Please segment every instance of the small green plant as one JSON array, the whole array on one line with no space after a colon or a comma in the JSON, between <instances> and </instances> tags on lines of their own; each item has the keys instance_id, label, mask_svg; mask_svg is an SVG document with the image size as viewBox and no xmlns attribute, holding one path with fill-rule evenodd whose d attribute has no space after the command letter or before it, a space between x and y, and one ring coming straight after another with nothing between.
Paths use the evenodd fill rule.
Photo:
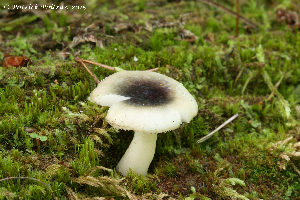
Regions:
<instances>
[{"instance_id":1,"label":"small green plant","mask_svg":"<svg viewBox=\"0 0 300 200\"><path fill-rule=\"evenodd\" d=\"M47 136L40 135L36 133L31 133L29 136L32 138L42 141L42 142L47 141L48 137L47 139Z\"/></svg>"},{"instance_id":2,"label":"small green plant","mask_svg":"<svg viewBox=\"0 0 300 200\"><path fill-rule=\"evenodd\" d=\"M214 157L218 163L218 169L213 173L214 179L214 183L212 184L212 188L213 192L217 194L217 195L221 197L240 198L238 199L248 200L248 198L243 195L240 194L235 190L231 187L237 184L242 186L246 186L243 180L241 180L237 178L233 178L221 179L219 176L220 172L226 168L227 168L229 173L232 175L234 175L232 172L231 165L228 161L224 159L218 154L217 153Z\"/></svg>"},{"instance_id":3,"label":"small green plant","mask_svg":"<svg viewBox=\"0 0 300 200\"><path fill-rule=\"evenodd\" d=\"M90 139L89 138L85 138L83 144L78 146L75 150L75 156L77 153L78 157L79 158L72 162L72 167L74 168L75 172L81 175L85 174L90 169L99 165L99 160L98 155L96 151L94 146L94 142Z\"/></svg>"},{"instance_id":4,"label":"small green plant","mask_svg":"<svg viewBox=\"0 0 300 200\"><path fill-rule=\"evenodd\" d=\"M1 21L0 26L0 28L4 31L10 31L14 29L15 27L19 27L25 25L23 24L29 23L33 21L34 21L40 17L36 15L31 16L27 15L25 15L25 16L17 18L17 19L10 21L6 23L2 23Z\"/></svg>"},{"instance_id":5,"label":"small green plant","mask_svg":"<svg viewBox=\"0 0 300 200\"><path fill-rule=\"evenodd\" d=\"M197 199L204 200L211 200L211 199L201 194L197 193L195 187L191 186L192 195L191 193L189 196L189 197L183 199L186 200L193 200Z\"/></svg>"},{"instance_id":6,"label":"small green plant","mask_svg":"<svg viewBox=\"0 0 300 200\"><path fill-rule=\"evenodd\" d=\"M155 32L153 36L150 38L149 43L150 48L154 51L158 51L162 49L162 39L163 41L162 35L157 32Z\"/></svg>"},{"instance_id":7,"label":"small green plant","mask_svg":"<svg viewBox=\"0 0 300 200\"><path fill-rule=\"evenodd\" d=\"M257 58L260 63L253 64L258 68L252 71L251 71L249 76L243 87L242 93L244 93L245 90L249 82L254 78L260 74L263 78L268 87L272 92L274 94L279 98L280 102L284 108L285 113L287 118L291 117L290 116L290 113L291 111L289 103L284 98L278 91L277 89L273 84L269 74L268 73L266 69L268 66L265 62L265 58L263 49L262 45L260 45L257 47L257 51L256 56ZM243 67L240 72L241 73L243 69Z\"/></svg>"},{"instance_id":8,"label":"small green plant","mask_svg":"<svg viewBox=\"0 0 300 200\"><path fill-rule=\"evenodd\" d=\"M176 177L178 172L178 170L175 165L169 162L166 162L166 165L164 167L164 171L168 177Z\"/></svg>"},{"instance_id":9,"label":"small green plant","mask_svg":"<svg viewBox=\"0 0 300 200\"><path fill-rule=\"evenodd\" d=\"M138 10L141 12L145 10L146 2L144 0L140 0Z\"/></svg>"},{"instance_id":10,"label":"small green plant","mask_svg":"<svg viewBox=\"0 0 300 200\"><path fill-rule=\"evenodd\" d=\"M153 192L157 190L157 183L155 179L153 178L147 178L142 176L144 175L137 176L139 175L135 172L131 170L130 171L126 177L126 184L130 189L131 190L138 194L145 194L151 192Z\"/></svg>"},{"instance_id":11,"label":"small green plant","mask_svg":"<svg viewBox=\"0 0 300 200\"><path fill-rule=\"evenodd\" d=\"M204 172L202 165L200 164L198 160L192 160L189 164L190 171L193 173L198 173L203 174Z\"/></svg>"},{"instance_id":12,"label":"small green plant","mask_svg":"<svg viewBox=\"0 0 300 200\"><path fill-rule=\"evenodd\" d=\"M226 179L221 179L219 185L213 185L212 188L213 190L218 196L223 197L238 198L244 200L248 200L248 198L243 195L238 194L235 190L232 189L232 185L233 186L237 184L242 186L246 186L245 185L244 181L241 180L237 178L228 178Z\"/></svg>"}]
</instances>

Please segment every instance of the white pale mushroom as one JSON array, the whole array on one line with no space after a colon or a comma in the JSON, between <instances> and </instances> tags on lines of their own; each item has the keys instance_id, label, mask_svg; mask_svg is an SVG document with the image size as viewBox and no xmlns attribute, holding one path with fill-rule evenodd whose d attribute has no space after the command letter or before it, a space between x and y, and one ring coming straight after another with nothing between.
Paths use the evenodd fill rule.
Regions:
<instances>
[{"instance_id":1,"label":"white pale mushroom","mask_svg":"<svg viewBox=\"0 0 300 200\"><path fill-rule=\"evenodd\" d=\"M146 176L149 166L154 156L156 146L157 134L178 128L182 122L189 122L198 113L198 106L194 98L182 84L171 78L155 72L143 71L120 71L108 77L98 84L98 87L90 94L90 100L95 103L110 107L105 120L114 127L118 129L131 130L135 131L134 137L129 147L118 164L116 169L123 175L126 176L130 168L139 174Z\"/></svg>"}]
</instances>

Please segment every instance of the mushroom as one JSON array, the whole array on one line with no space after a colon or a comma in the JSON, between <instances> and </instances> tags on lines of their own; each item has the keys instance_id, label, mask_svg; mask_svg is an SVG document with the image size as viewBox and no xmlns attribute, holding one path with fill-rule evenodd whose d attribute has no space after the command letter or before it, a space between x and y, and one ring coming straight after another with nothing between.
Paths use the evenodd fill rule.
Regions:
<instances>
[{"instance_id":1,"label":"mushroom","mask_svg":"<svg viewBox=\"0 0 300 200\"><path fill-rule=\"evenodd\" d=\"M154 157L156 145L157 134L178 128L182 122L189 122L198 113L198 106L194 98L182 84L171 78L155 72L143 71L122 71L111 75L98 84L98 87L90 94L90 101L101 105L110 107L105 120L116 129L133 130L135 131L134 137L129 147L121 159L116 168L122 175L126 176L129 170L131 169L139 174L146 176L149 166Z\"/></svg>"}]
</instances>

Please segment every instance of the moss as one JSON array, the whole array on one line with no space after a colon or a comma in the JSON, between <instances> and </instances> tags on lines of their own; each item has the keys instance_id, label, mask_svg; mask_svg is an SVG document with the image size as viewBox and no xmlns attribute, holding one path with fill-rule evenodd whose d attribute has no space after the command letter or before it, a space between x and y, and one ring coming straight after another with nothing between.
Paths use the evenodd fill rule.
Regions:
<instances>
[{"instance_id":1,"label":"moss","mask_svg":"<svg viewBox=\"0 0 300 200\"><path fill-rule=\"evenodd\" d=\"M281 153L289 153L293 144L299 140L299 112L296 108L300 102L299 71L300 35L291 28L276 22L275 9L287 3L277 2L254 1L240 2L240 14L260 25L258 30L250 30L239 24L239 37L235 39L235 18L225 12L201 2L181 1L119 1L115 2L99 1L104 6L97 6L95 1L87 3L86 10L64 10L60 13L53 11L40 17L16 14L8 27L1 32L0 59L7 53L14 55L26 54L36 64L21 68L0 68L0 178L24 176L38 179L50 185L58 199L75 198L107 197L117 199L156 199L169 195L178 199L215 199L235 197L254 199L292 199L300 196L299 175L293 165L299 170L299 161L294 157L282 167ZM150 166L148 177L138 177L133 172L123 179L115 172L106 168L114 169L130 143L133 136L132 132L113 129L105 120L107 110L86 100L96 84L82 66L72 60L76 51L81 50L80 58L128 70L146 70L159 67L158 72L180 81L196 99L199 106L198 115L189 123L174 131L159 135L154 159ZM52 193L41 184L28 180L9 180L1 182L0 199L52 199ZM103 44L103 48L93 42L85 42L70 49L71 56L63 60L57 56L76 36L86 34L96 36ZM195 142L208 134L237 112L240 116L202 144ZM101 80L114 72L88 64L95 75ZM293 142L280 150L270 151L271 145L291 137ZM179 35L183 28L192 32L200 38L190 41ZM130 27L116 33L114 27L122 22ZM234 2L224 1L221 5L235 11ZM284 7L299 9L299 2ZM152 31L144 27L152 23ZM94 22L96 27L85 28ZM275 96L268 98L273 91ZM275 88L277 82L281 83Z\"/></svg>"}]
</instances>

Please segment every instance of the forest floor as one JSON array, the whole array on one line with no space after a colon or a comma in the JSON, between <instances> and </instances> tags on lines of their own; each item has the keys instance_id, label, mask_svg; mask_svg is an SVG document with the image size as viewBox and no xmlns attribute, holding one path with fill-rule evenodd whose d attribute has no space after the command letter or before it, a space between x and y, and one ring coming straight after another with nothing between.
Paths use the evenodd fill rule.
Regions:
<instances>
[{"instance_id":1,"label":"forest floor","mask_svg":"<svg viewBox=\"0 0 300 200\"><path fill-rule=\"evenodd\" d=\"M289 199L300 199L300 105L300 2L295 0L284 1L240 0L238 6L235 1L224 0L218 4L203 0L186 1L176 0L147 0L86 1L82 0L61 2L57 1L36 4L27 0L21 0L16 3L0 1L0 59L4 61L0 67L0 199L141 199ZM155 155L148 171L147 177L139 176L132 172L123 178L115 168L133 138L133 132L114 129L104 120L109 107L102 107L89 101L88 96L98 85L81 64L73 60L77 57L126 70L144 70L159 68L157 72L168 76L182 83L195 98L199 108L198 113L190 123L183 124L179 129L158 135ZM101 80L116 72L88 63L88 68ZM202 143L196 143L236 113L237 118ZM238 23L236 17L237 6L240 15ZM51 9L52 4L61 8ZM24 177L16 180L9 177ZM31 4L37 6L24 8Z\"/></svg>"}]
</instances>

